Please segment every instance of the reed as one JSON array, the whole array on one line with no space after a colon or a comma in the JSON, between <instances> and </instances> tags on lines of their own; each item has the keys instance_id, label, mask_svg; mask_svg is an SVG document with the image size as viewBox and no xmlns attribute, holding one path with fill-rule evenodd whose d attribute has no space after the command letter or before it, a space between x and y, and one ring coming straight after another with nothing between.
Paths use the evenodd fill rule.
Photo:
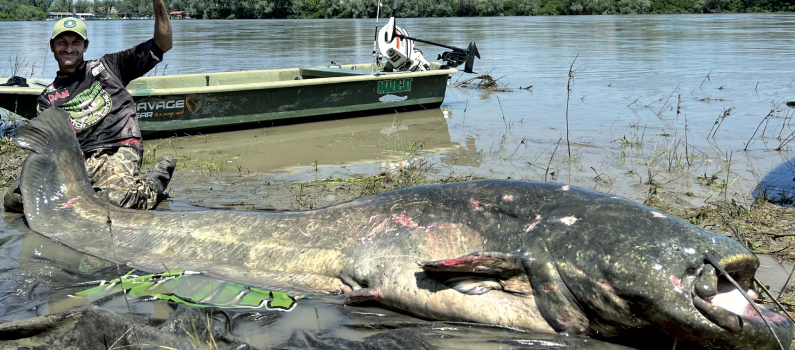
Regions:
<instances>
[{"instance_id":1,"label":"reed","mask_svg":"<svg viewBox=\"0 0 795 350\"><path fill-rule=\"evenodd\" d=\"M566 126L566 136L568 156L571 157L570 137L569 120L569 111L570 99L572 92L571 85L574 79L574 73L573 66L577 59L579 54L577 54L571 63L570 68L568 72L567 93L566 112L565 116Z\"/></svg>"},{"instance_id":2,"label":"reed","mask_svg":"<svg viewBox=\"0 0 795 350\"><path fill-rule=\"evenodd\" d=\"M730 107L729 109L724 109L721 113L716 119L710 130L710 132L707 137L708 140L711 137L714 142L715 136L716 134L723 122L728 116L730 116L734 109L734 107Z\"/></svg>"},{"instance_id":3,"label":"reed","mask_svg":"<svg viewBox=\"0 0 795 350\"><path fill-rule=\"evenodd\" d=\"M32 63L24 56L20 57L18 53L13 56L9 56L9 59L6 61L9 63L11 76L23 76L23 71ZM33 70L31 70L31 77L33 74ZM5 72L2 76L6 76Z\"/></svg>"}]
</instances>

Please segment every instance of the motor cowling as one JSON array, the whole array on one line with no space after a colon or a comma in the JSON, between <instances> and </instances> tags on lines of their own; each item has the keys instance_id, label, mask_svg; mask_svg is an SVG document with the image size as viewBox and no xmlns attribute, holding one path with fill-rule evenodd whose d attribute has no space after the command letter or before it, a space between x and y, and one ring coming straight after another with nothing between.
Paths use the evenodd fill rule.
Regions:
<instances>
[{"instance_id":1,"label":"motor cowling","mask_svg":"<svg viewBox=\"0 0 795 350\"><path fill-rule=\"evenodd\" d=\"M379 50L381 54L391 65L395 70L402 71L424 71L429 69L430 65L423 56L421 51L415 48L413 40L405 39L405 37L410 37L409 33L404 29L396 26L394 16L388 22L379 32L377 41Z\"/></svg>"}]
</instances>

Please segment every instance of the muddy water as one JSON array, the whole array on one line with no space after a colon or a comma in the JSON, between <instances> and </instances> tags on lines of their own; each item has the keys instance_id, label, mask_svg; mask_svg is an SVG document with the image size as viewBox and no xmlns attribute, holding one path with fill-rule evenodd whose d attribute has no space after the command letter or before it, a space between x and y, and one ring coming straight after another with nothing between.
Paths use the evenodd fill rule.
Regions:
<instances>
[{"instance_id":1,"label":"muddy water","mask_svg":"<svg viewBox=\"0 0 795 350\"><path fill-rule=\"evenodd\" d=\"M444 104L453 117L446 120L452 146L432 153L435 167L440 173L469 172L488 176L560 181L641 200L649 189L635 184L654 183L691 187L693 205L712 195L714 181L700 181L698 177L729 183L728 194L746 201L756 194L760 182L765 194L792 193L791 114L781 103L795 96L795 75L790 68L795 49L795 14L731 15L707 15L399 19L397 23L418 38L464 47L471 40L477 41L482 57L474 66L479 73L488 73L513 92L493 93L450 86ZM152 75L262 69L337 63L367 62L371 59L373 20L174 21L175 47ZM13 52L8 61L19 61L18 75L52 77L56 69L46 44L50 22L18 22L7 25L8 36L21 39L0 41L0 52ZM105 52L120 50L151 37L151 21L97 21L87 23L92 40L86 55L92 59ZM315 177L314 165L333 166L351 163L346 143L310 144L293 148L294 152L318 152L317 156L293 161L291 172L296 176ZM262 172L284 172L286 164L273 164L254 156L239 162L232 158L247 155L241 149L225 158L236 165ZM422 44L424 55L432 60L445 49ZM225 136L226 140L250 140L251 132ZM262 136L278 138L281 130L291 134L295 129L272 129ZM478 159L458 154L460 148L481 155ZM451 80L458 83L474 77L460 73ZM12 64L0 69L0 76L9 76ZM326 123L330 134L341 124ZM184 147L187 156L202 150ZM239 172L237 166L226 168L229 173ZM272 152L258 157L274 157Z\"/></svg>"},{"instance_id":2,"label":"muddy water","mask_svg":"<svg viewBox=\"0 0 795 350\"><path fill-rule=\"evenodd\" d=\"M463 47L471 40L476 40L483 58L476 62L476 70L499 79L506 92L492 92L454 86L474 76L461 73L453 77L441 110L437 110L221 133L147 141L147 149L206 163L210 176L181 176L179 170L171 186L174 199L196 204L243 175L252 183L276 179L309 179L358 174L369 175L422 160L432 165L431 173L440 176L471 173L488 177L559 181L643 201L652 186L661 191L688 193L681 203L699 205L720 196L749 202L755 195L789 196L793 191L790 112L781 103L795 97L791 60L795 51L795 14L620 16L435 19L400 19L398 23L417 37ZM373 20L303 21L174 21L175 47L152 75L260 69L369 61ZM0 310L3 319L23 319L41 312L38 307L80 289L73 285L114 275L113 267L54 244L27 230L20 216L5 213L0 224L2 287ZM56 67L45 45L52 22L14 22L3 26L9 40L0 40L0 52L15 52L22 61L21 75L53 77ZM128 47L151 36L152 21L88 22L91 41L87 58ZM332 302L317 309L333 321L320 327L333 327L356 319ZM295 314L292 326L318 323L313 311ZM234 191L235 201L264 195L256 190ZM426 57L432 59L443 50L422 45ZM782 269L760 275L781 283ZM381 311L387 319L401 320L405 317ZM0 76L9 76L12 68L0 68ZM353 339L363 334L344 334Z\"/></svg>"},{"instance_id":3,"label":"muddy water","mask_svg":"<svg viewBox=\"0 0 795 350\"><path fill-rule=\"evenodd\" d=\"M689 203L701 206L706 198L723 195L723 183L728 183L727 195L746 202L761 192L770 196L792 194L791 111L781 103L795 96L794 75L788 69L795 41L792 31L795 15L776 15L546 17L459 19L402 19L398 22L418 37L460 46L476 39L483 58L476 63L476 71L492 75L510 92L491 92L454 86L474 76L461 73L453 77L443 108L449 112L444 125L450 137L450 147L405 153L414 156L423 152L439 175L470 173L491 177L559 181L642 200L648 195L648 182L670 188L687 188ZM338 21L182 22L175 24L177 44L166 73L268 68L323 63L333 60L340 63L369 61L371 20ZM226 173L246 171L286 174L291 178L314 179L319 165L324 174L349 174L352 165L369 174L379 170L382 159L352 158L350 142L304 143L289 148L296 158L280 163L279 138L290 137L300 126L228 133L198 142L186 142L175 154L229 162ZM198 26L234 34L234 40L212 37L199 42L179 32ZM344 128L342 121L304 126L332 136ZM442 49L423 45L426 57L434 58ZM226 154L207 154L216 141ZM290 27L302 28L286 40L282 35ZM274 144L252 140L253 136L271 138ZM245 146L259 144L265 149L245 151ZM149 27L137 28L133 33L144 35ZM228 148L230 140L239 140L243 144ZM359 137L355 130L349 130L351 141ZM98 22L98 28L113 30ZM392 121L394 114L382 117Z\"/></svg>"},{"instance_id":4,"label":"muddy water","mask_svg":"<svg viewBox=\"0 0 795 350\"><path fill-rule=\"evenodd\" d=\"M278 173L287 174L294 173L296 168L309 168L319 176L328 176L328 165L335 171L347 166L350 172L369 174L378 169L400 167L408 159L417 158L429 153L455 153L460 146L451 141L446 121L450 114L438 109L401 113L263 128L232 132L217 133L150 141L148 149L156 149L156 155L165 154L221 165L230 173Z\"/></svg>"}]
</instances>

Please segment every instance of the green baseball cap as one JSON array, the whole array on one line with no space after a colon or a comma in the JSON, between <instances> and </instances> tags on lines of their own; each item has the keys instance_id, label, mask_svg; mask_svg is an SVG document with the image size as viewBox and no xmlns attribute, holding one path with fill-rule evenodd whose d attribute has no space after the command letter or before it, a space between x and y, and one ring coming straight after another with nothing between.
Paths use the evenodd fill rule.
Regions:
<instances>
[{"instance_id":1,"label":"green baseball cap","mask_svg":"<svg viewBox=\"0 0 795 350\"><path fill-rule=\"evenodd\" d=\"M63 33L68 32L74 32L85 40L87 40L87 29L85 23L81 19L73 17L68 17L60 20L56 23L53 29L52 33L51 40L57 36Z\"/></svg>"}]
</instances>

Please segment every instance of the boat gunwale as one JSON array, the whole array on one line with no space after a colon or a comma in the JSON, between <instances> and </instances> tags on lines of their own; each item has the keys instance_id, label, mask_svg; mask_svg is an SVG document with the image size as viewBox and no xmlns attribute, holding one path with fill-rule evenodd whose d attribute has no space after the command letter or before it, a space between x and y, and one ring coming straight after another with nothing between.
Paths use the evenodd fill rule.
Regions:
<instances>
[{"instance_id":1,"label":"boat gunwale","mask_svg":"<svg viewBox=\"0 0 795 350\"><path fill-rule=\"evenodd\" d=\"M166 95L187 94L197 94L229 92L251 90L264 90L280 88L321 85L326 85L351 82L370 81L388 80L400 78L411 78L453 74L459 71L454 68L449 69L417 72L403 72L395 74L391 73L384 74L377 76L368 74L363 75L306 79L273 81L236 84L217 85L194 87L156 89L142 89L128 90L134 96Z\"/></svg>"},{"instance_id":2,"label":"boat gunwale","mask_svg":"<svg viewBox=\"0 0 795 350\"><path fill-rule=\"evenodd\" d=\"M353 82L376 81L403 78L413 78L443 75L452 75L459 71L455 68L441 69L417 72L401 72L383 73L379 75L365 74L352 76L328 77L294 80L287 80L233 84L171 88L137 89L126 88L133 97L141 96L193 94L222 93L249 90L263 90L292 87L335 84ZM39 95L45 87L38 88L34 87L17 87L0 87L0 94L17 95ZM167 77L185 77L206 76L208 73L194 73L185 75L164 76ZM247 71L253 73L283 70L275 69L267 70ZM237 72L223 72L219 73L209 73L217 76L227 73L239 73ZM320 68L329 68L327 67L305 67L305 69ZM142 77L145 79L150 77Z\"/></svg>"},{"instance_id":3,"label":"boat gunwale","mask_svg":"<svg viewBox=\"0 0 795 350\"><path fill-rule=\"evenodd\" d=\"M43 86L32 87L32 86L25 87L15 86L0 86L0 94L11 95L40 95L44 91L45 87ZM0 78L1 80L6 78Z\"/></svg>"}]
</instances>

